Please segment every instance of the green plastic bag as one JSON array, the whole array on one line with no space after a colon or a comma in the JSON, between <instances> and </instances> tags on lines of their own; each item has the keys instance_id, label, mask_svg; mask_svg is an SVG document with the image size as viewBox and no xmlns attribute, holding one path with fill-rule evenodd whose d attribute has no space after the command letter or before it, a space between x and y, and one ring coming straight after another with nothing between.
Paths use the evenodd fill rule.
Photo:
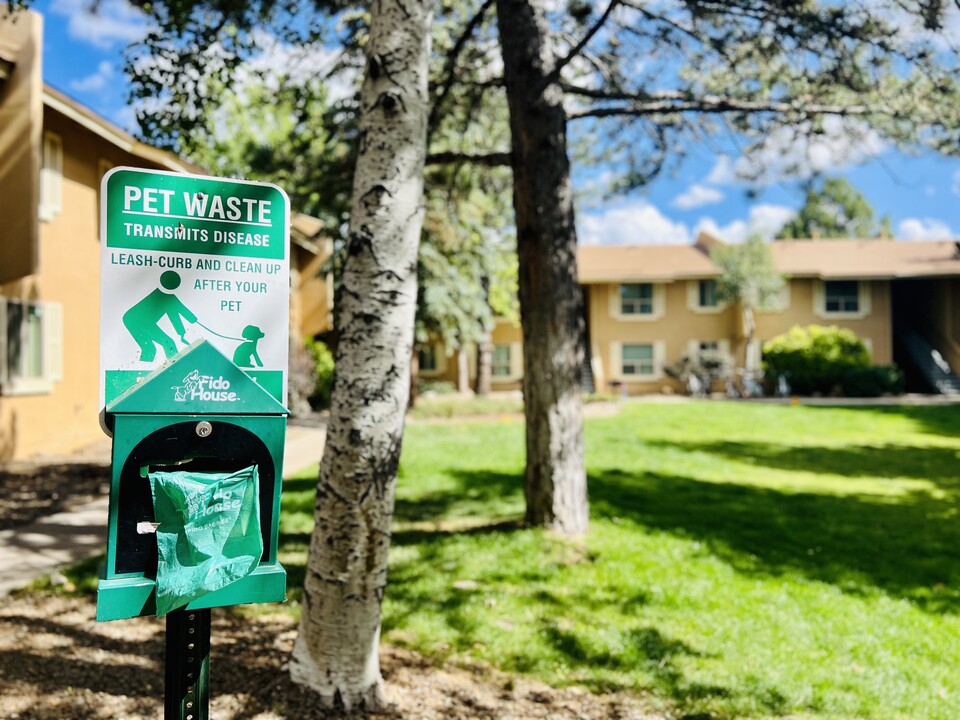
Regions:
<instances>
[{"instance_id":1,"label":"green plastic bag","mask_svg":"<svg viewBox=\"0 0 960 720\"><path fill-rule=\"evenodd\" d=\"M255 465L233 473L149 472L157 530L158 556L156 591L157 616L161 616L247 576L258 566L263 550L260 525L258 473Z\"/></svg>"}]
</instances>

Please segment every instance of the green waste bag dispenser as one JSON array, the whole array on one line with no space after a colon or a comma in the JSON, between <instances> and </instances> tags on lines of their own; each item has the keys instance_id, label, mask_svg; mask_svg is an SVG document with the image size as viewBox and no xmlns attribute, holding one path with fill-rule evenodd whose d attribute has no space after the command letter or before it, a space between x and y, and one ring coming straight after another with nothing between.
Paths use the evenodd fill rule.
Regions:
<instances>
[{"instance_id":1,"label":"green waste bag dispenser","mask_svg":"<svg viewBox=\"0 0 960 720\"><path fill-rule=\"evenodd\" d=\"M98 591L97 620L112 620L147 615L163 615L175 609L200 609L247 603L284 601L287 576L277 557L281 478L287 409L280 402L205 340L198 340L106 406L106 423L113 436L107 558Z\"/></svg>"}]
</instances>

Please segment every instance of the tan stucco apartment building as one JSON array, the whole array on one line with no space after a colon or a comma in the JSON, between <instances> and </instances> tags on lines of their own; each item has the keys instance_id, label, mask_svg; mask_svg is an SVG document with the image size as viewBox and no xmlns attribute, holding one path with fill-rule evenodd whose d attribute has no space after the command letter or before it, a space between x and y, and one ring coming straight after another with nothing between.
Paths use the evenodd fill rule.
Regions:
<instances>
[{"instance_id":1,"label":"tan stucco apartment building","mask_svg":"<svg viewBox=\"0 0 960 720\"><path fill-rule=\"evenodd\" d=\"M910 372L911 361L902 342L907 334L916 336L954 368L960 368L960 247L952 241L834 240L775 241L771 245L774 261L786 282L777 310L757 313L754 341L746 343L741 308L718 303L715 282L721 271L710 259L710 249L721 241L703 233L693 245L586 246L578 250L578 272L584 292L590 370L594 388L600 392L623 392L633 395L680 389L663 369L685 354L709 349L728 354L736 367L759 367L763 343L797 325L835 325L853 330L867 345L875 365L897 363ZM494 331L493 389L519 389L522 376L522 332L516 324L501 320ZM447 361L422 375L454 381L456 364ZM438 358L443 355L438 347L430 353Z\"/></svg>"},{"instance_id":2,"label":"tan stucco apartment building","mask_svg":"<svg viewBox=\"0 0 960 720\"><path fill-rule=\"evenodd\" d=\"M103 438L98 419L99 311L99 190L101 177L112 167L129 166L176 172L203 172L185 161L143 143L65 95L41 82L42 18L34 12L24 12L0 23L0 218L0 401L0 462L41 453L66 453ZM319 271L331 248L317 219L295 214L291 230L292 299L290 320L295 334L312 336L331 327L332 290Z\"/></svg>"}]
</instances>

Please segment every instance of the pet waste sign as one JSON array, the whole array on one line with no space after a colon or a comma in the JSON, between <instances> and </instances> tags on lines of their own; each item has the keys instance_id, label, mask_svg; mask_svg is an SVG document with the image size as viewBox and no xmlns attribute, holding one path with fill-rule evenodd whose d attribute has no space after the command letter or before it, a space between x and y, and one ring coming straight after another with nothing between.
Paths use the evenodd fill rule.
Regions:
<instances>
[{"instance_id":1,"label":"pet waste sign","mask_svg":"<svg viewBox=\"0 0 960 720\"><path fill-rule=\"evenodd\" d=\"M274 185L168 172L119 167L104 175L101 187L101 358L100 399L101 409L190 345L205 339L281 403L285 405L287 384L289 293L289 200L283 191ZM241 401L228 378L197 367L170 391L175 402L213 402L230 413L230 404Z\"/></svg>"}]
</instances>

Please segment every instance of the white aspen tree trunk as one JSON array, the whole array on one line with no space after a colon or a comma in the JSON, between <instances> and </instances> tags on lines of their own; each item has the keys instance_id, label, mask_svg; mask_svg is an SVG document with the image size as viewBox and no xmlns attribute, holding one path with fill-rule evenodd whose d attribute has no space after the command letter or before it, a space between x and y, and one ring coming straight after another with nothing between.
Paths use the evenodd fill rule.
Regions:
<instances>
[{"instance_id":1,"label":"white aspen tree trunk","mask_svg":"<svg viewBox=\"0 0 960 720\"><path fill-rule=\"evenodd\" d=\"M292 680L317 692L325 704L334 708L375 710L385 705L378 653L382 601L387 581L387 565L396 480L409 388L415 312L417 251L423 218L423 172L428 111L427 76L433 3L428 0L379 0L370 4L371 24L366 49L366 72L362 89L361 132L353 192L349 243L340 296L340 334L328 433L318 481L314 529L309 550L300 624L290 666Z\"/></svg>"}]
</instances>

